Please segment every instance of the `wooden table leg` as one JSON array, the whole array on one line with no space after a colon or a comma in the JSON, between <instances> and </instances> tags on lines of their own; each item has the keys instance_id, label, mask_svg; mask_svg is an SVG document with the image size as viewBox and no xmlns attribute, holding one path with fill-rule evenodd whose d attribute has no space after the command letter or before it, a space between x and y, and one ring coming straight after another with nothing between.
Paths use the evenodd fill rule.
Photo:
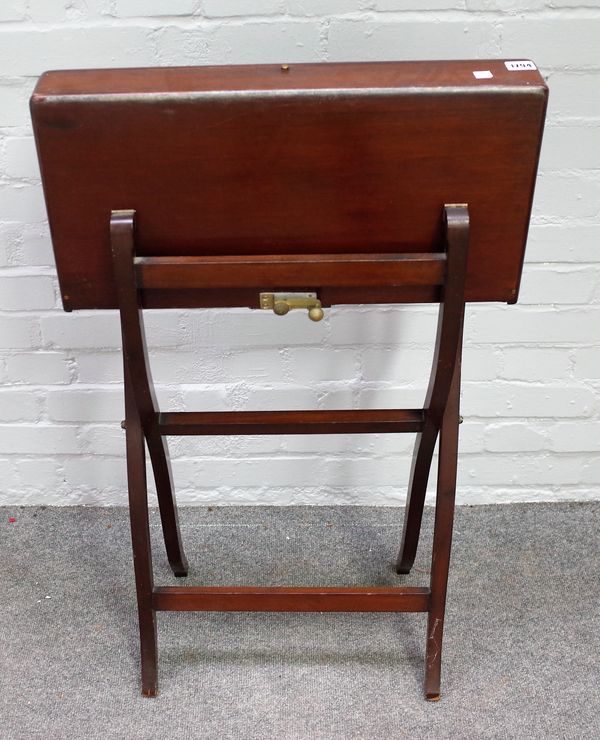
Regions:
<instances>
[{"instance_id":1,"label":"wooden table leg","mask_svg":"<svg viewBox=\"0 0 600 740\"><path fill-rule=\"evenodd\" d=\"M117 287L122 331L124 361L131 375L131 393L147 442L155 479L162 526L168 560L175 576L187 576L188 568L182 545L170 468L165 443L158 430L158 407L148 360L141 306L134 265L135 249L135 212L130 210L111 212L110 235L115 281Z\"/></svg>"},{"instance_id":2,"label":"wooden table leg","mask_svg":"<svg viewBox=\"0 0 600 740\"><path fill-rule=\"evenodd\" d=\"M188 564L183 551L173 484L166 443L155 427L146 432L146 440L151 461L156 487L163 534L168 561L175 576L184 577L188 575Z\"/></svg>"},{"instance_id":3,"label":"wooden table leg","mask_svg":"<svg viewBox=\"0 0 600 740\"><path fill-rule=\"evenodd\" d=\"M409 574L414 563L418 545L426 493L431 464L438 433L437 427L431 423L426 425L424 432L417 435L413 455L406 503L403 529L400 549L396 566L397 574Z\"/></svg>"},{"instance_id":4,"label":"wooden table leg","mask_svg":"<svg viewBox=\"0 0 600 740\"><path fill-rule=\"evenodd\" d=\"M440 697L440 680L443 630L454 515L457 471L460 381L460 355L457 361L448 401L442 422L440 433L438 476L430 586L431 592L427 631L426 656L425 694L428 700L437 701Z\"/></svg>"},{"instance_id":5,"label":"wooden table leg","mask_svg":"<svg viewBox=\"0 0 600 740\"><path fill-rule=\"evenodd\" d=\"M133 395L130 371L126 364L125 373L126 437L129 504L134 566L139 619L142 692L143 696L155 696L157 692L157 635L155 611L152 606L153 579L148 510L144 436L139 416Z\"/></svg>"},{"instance_id":6,"label":"wooden table leg","mask_svg":"<svg viewBox=\"0 0 600 740\"><path fill-rule=\"evenodd\" d=\"M465 300L465 289L469 236L469 215L467 206L462 204L447 204L444 208L444 223L447 257L447 270L439 313L435 350L425 404L425 428L417 438L411 471L401 544L396 567L398 573L408 574L413 566L417 550L430 468L435 445L449 395L456 362L460 361Z\"/></svg>"}]
</instances>

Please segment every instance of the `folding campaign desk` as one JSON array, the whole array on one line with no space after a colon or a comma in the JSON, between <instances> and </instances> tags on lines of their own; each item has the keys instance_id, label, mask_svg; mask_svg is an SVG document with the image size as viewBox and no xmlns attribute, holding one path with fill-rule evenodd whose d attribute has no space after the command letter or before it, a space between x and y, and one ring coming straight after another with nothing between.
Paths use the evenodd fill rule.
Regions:
<instances>
[{"instance_id":1,"label":"folding campaign desk","mask_svg":"<svg viewBox=\"0 0 600 740\"><path fill-rule=\"evenodd\" d=\"M495 61L319 64L67 71L49 72L41 77L30 101L64 309L119 309L123 336L128 484L141 642L142 693L151 697L157 690L156 611L403 611L428 613L425 692L428 699L439 699L442 638L455 497L462 334L465 301L517 301L548 91L533 63ZM432 453L439 433L439 465L430 585L422 587L160 587L153 584L146 490L145 440L153 468L168 559L176 576L187 576L165 440L167 435L307 434L411 432L417 435L397 571L408 574L415 558ZM324 308L335 304L440 303L439 320L430 383L422 409L209 412L160 412L156 403L146 352L141 309L239 306L284 313L303 308L311 320L321 320Z\"/></svg>"}]
</instances>

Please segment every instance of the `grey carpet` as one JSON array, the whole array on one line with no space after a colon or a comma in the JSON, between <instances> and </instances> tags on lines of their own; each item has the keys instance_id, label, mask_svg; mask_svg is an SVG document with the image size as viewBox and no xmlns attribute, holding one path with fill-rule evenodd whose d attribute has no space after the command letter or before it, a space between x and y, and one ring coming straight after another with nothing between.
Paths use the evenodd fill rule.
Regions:
<instances>
[{"instance_id":1,"label":"grey carpet","mask_svg":"<svg viewBox=\"0 0 600 740\"><path fill-rule=\"evenodd\" d=\"M0 606L0 738L10 738L489 738L595 738L599 737L600 656L598 503L460 507L457 514L444 647L442 699L437 705L422 700L425 614L160 614L160 695L148 700L139 695L137 630L127 511L113 508L0 508L1 601ZM189 583L399 584L393 568L403 510L356 507L232 508L182 510L182 530L192 569ZM432 515L428 509L416 570L408 582L426 583ZM157 584L174 582L166 570L157 514L152 512Z\"/></svg>"}]
</instances>

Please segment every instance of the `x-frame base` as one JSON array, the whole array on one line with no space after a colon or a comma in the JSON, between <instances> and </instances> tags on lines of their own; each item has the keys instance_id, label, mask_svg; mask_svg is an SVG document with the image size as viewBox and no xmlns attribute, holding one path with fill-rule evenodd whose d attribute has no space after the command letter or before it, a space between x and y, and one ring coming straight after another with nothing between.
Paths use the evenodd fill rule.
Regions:
<instances>
[{"instance_id":1,"label":"x-frame base","mask_svg":"<svg viewBox=\"0 0 600 740\"><path fill-rule=\"evenodd\" d=\"M124 361L128 487L141 646L142 694L150 697L157 693L157 652L156 611L319 611L428 612L426 652L425 693L427 700L438 700L440 693L441 651L454 510L458 440L461 350L469 221L466 205L448 205L444 208L446 247L437 337L430 383L423 409L358 411L292 412L158 413L146 352L140 296L139 272L136 268L134 211L114 211L111 218L111 244L120 309ZM176 576L187 576L187 564L182 547L169 464L163 437L168 434L275 434L282 426L294 430L287 433L417 432L417 438L397 571L408 574L413 564L417 548L428 479L435 443L439 435L438 476L430 588L406 587L387 588L251 587L154 587L148 520L145 449L147 443L153 468L168 559ZM202 289L202 260L197 258L198 289ZM415 280L414 266L407 260L407 279ZM440 253L434 253L436 263L440 261Z\"/></svg>"}]
</instances>

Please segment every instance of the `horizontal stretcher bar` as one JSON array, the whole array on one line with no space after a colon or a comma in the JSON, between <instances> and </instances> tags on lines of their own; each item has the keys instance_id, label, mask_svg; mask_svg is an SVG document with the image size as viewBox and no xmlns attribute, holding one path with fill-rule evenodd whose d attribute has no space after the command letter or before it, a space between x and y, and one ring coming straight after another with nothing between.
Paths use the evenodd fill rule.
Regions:
<instances>
[{"instance_id":1,"label":"horizontal stretcher bar","mask_svg":"<svg viewBox=\"0 0 600 740\"><path fill-rule=\"evenodd\" d=\"M340 410L280 411L204 412L166 412L158 414L158 432L163 435L231 435L324 434L371 433L399 433L422 432L424 425L424 409L406 409L396 410L384 409L382 410Z\"/></svg>"},{"instance_id":2,"label":"horizontal stretcher bar","mask_svg":"<svg viewBox=\"0 0 600 740\"><path fill-rule=\"evenodd\" d=\"M152 604L154 609L161 611L227 611L300 612L424 612L429 610L430 589L414 587L356 587L352 588L330 587L241 587L158 587L153 590Z\"/></svg>"},{"instance_id":3,"label":"horizontal stretcher bar","mask_svg":"<svg viewBox=\"0 0 600 740\"><path fill-rule=\"evenodd\" d=\"M331 287L372 286L430 286L443 284L445 276L446 253L385 254L332 254L212 256L136 257L135 262L139 289L174 289L245 288L249 287L290 289L326 286Z\"/></svg>"}]
</instances>

